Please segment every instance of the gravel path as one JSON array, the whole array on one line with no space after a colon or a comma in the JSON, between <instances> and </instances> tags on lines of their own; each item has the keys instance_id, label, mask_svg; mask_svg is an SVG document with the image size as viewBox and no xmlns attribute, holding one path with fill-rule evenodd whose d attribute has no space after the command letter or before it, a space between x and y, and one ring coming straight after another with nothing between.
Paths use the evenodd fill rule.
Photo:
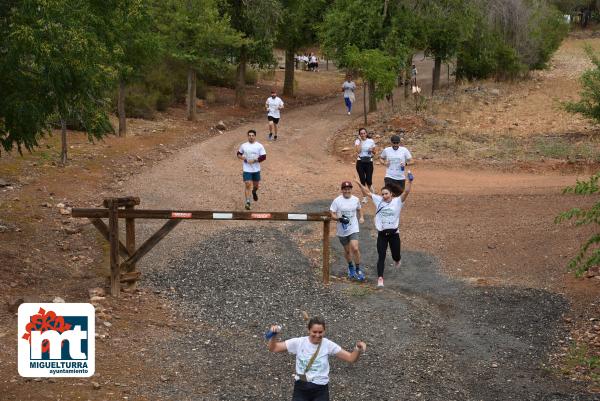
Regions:
<instances>
[{"instance_id":1,"label":"gravel path","mask_svg":"<svg viewBox=\"0 0 600 401\"><path fill-rule=\"evenodd\" d=\"M388 271L385 291L372 290L372 284L358 285L341 280L328 288L321 286L316 269L310 272L310 264L296 244L288 239L290 233L264 227L231 229L196 244L185 257L171 261L170 269L151 272L151 284L161 289L173 287L167 294L179 308L182 318L193 322L198 329L183 334L176 340L157 345L163 365L179 378L176 385L160 385L150 390L152 395L174 399L231 400L282 400L291 399L293 356L268 353L261 335L270 322L278 322L284 326L283 338L304 335L305 331L301 310L324 316L328 323L328 338L349 349L357 339L363 339L370 345L367 352L355 366L334 360L332 368L332 400L598 400L591 395L578 394L576 386L549 376L543 366L548 348L561 336L560 317L567 307L562 297L539 290L495 287L473 287L440 276L436 261L427 254L405 251L402 271ZM363 243L366 259L372 260L373 240L363 233Z\"/></svg>"}]
</instances>

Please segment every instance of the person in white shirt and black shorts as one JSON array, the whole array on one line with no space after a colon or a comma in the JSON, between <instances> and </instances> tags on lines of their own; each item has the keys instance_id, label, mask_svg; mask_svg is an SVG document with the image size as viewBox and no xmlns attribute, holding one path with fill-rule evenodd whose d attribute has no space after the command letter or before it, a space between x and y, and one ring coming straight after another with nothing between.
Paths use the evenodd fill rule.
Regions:
<instances>
[{"instance_id":1,"label":"person in white shirt and black shorts","mask_svg":"<svg viewBox=\"0 0 600 401\"><path fill-rule=\"evenodd\" d=\"M278 134L278 124L280 120L280 110L284 108L284 103L281 98L278 97L275 88L271 92L271 96L266 100L265 107L268 112L267 116L269 128L268 140L277 140Z\"/></svg>"},{"instance_id":2,"label":"person in white shirt and black shorts","mask_svg":"<svg viewBox=\"0 0 600 401\"><path fill-rule=\"evenodd\" d=\"M268 349L272 352L287 352L296 355L296 359L294 376L295 380L292 401L329 401L329 357L334 356L339 359L351 363L355 363L366 350L366 344L362 341L357 342L352 352L348 352L335 343L324 337L326 325L324 320L320 317L312 317L308 323L308 336L292 338L284 341L277 341L277 335L281 329L278 325L272 325L270 331L276 334L268 340Z\"/></svg>"},{"instance_id":3,"label":"person in white shirt and black shorts","mask_svg":"<svg viewBox=\"0 0 600 401\"><path fill-rule=\"evenodd\" d=\"M392 146L387 147L380 153L380 160L386 165L386 173L384 178L384 182L392 191L395 197L400 196L405 186L405 167L412 161L412 156L406 147L400 146L400 136L394 135L390 138Z\"/></svg>"},{"instance_id":4,"label":"person in white shirt and black shorts","mask_svg":"<svg viewBox=\"0 0 600 401\"><path fill-rule=\"evenodd\" d=\"M356 170L361 184L367 186L371 192L375 192L372 186L372 180L374 168L373 162L376 152L376 145L373 139L369 137L365 128L359 128L358 132L359 136L355 142L355 147L357 155ZM363 197L362 203L367 203L369 198Z\"/></svg>"}]
</instances>

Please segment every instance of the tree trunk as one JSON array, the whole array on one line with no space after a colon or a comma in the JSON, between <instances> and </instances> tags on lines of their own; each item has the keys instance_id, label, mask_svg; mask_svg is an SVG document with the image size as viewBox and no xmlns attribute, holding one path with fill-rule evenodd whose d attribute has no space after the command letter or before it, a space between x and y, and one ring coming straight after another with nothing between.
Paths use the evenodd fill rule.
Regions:
<instances>
[{"instance_id":1,"label":"tree trunk","mask_svg":"<svg viewBox=\"0 0 600 401\"><path fill-rule=\"evenodd\" d=\"M434 91L439 89L440 82L441 68L441 62L442 62L441 58L436 56L434 60L434 66L432 84L432 96L434 92Z\"/></svg>"},{"instance_id":2,"label":"tree trunk","mask_svg":"<svg viewBox=\"0 0 600 401\"><path fill-rule=\"evenodd\" d=\"M67 123L65 118L61 118L61 155L60 162L62 166L66 166L68 157L67 152Z\"/></svg>"},{"instance_id":3,"label":"tree trunk","mask_svg":"<svg viewBox=\"0 0 600 401\"><path fill-rule=\"evenodd\" d=\"M375 82L371 81L368 81L369 93L369 112L372 112L377 111L377 101L375 95Z\"/></svg>"},{"instance_id":4,"label":"tree trunk","mask_svg":"<svg viewBox=\"0 0 600 401\"><path fill-rule=\"evenodd\" d=\"M125 100L125 92L126 86L125 81L121 78L119 82L118 98L117 107L119 123L118 132L119 137L126 137L126 123Z\"/></svg>"},{"instance_id":5,"label":"tree trunk","mask_svg":"<svg viewBox=\"0 0 600 401\"><path fill-rule=\"evenodd\" d=\"M402 76L404 87L404 96L406 100L408 98L410 94L410 90L409 88L410 86L407 82L409 74L408 69L408 67L406 67L402 72Z\"/></svg>"},{"instance_id":6,"label":"tree trunk","mask_svg":"<svg viewBox=\"0 0 600 401\"><path fill-rule=\"evenodd\" d=\"M294 96L294 76L295 72L294 63L294 58L295 50L287 49L285 52L285 75L284 80L283 95L290 96Z\"/></svg>"},{"instance_id":7,"label":"tree trunk","mask_svg":"<svg viewBox=\"0 0 600 401\"><path fill-rule=\"evenodd\" d=\"M366 127L367 123L367 90L368 90L367 86L368 86L366 81L363 78L363 104L364 124Z\"/></svg>"},{"instance_id":8,"label":"tree trunk","mask_svg":"<svg viewBox=\"0 0 600 401\"><path fill-rule=\"evenodd\" d=\"M195 69L190 67L188 70L188 88L187 101L188 99L187 108L187 119L190 121L196 121L196 73Z\"/></svg>"},{"instance_id":9,"label":"tree trunk","mask_svg":"<svg viewBox=\"0 0 600 401\"><path fill-rule=\"evenodd\" d=\"M245 46L240 47L240 55L238 63L237 72L236 86L236 90L235 105L246 108L245 80L245 76L247 59L247 50Z\"/></svg>"}]
</instances>

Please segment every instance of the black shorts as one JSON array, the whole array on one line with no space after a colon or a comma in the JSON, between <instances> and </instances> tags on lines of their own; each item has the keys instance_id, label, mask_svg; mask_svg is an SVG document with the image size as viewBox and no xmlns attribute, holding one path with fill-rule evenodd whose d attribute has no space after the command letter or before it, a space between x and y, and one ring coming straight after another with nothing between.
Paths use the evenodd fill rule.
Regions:
<instances>
[{"instance_id":1,"label":"black shorts","mask_svg":"<svg viewBox=\"0 0 600 401\"><path fill-rule=\"evenodd\" d=\"M277 125L280 119L281 118L276 118L272 116L268 115L268 117L267 115L268 121L273 121L274 124Z\"/></svg>"}]
</instances>

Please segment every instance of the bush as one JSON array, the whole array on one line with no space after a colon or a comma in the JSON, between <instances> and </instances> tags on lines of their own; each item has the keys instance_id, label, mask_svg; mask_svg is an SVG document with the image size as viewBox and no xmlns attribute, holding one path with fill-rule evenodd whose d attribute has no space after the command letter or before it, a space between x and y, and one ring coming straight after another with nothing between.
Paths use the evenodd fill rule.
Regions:
<instances>
[{"instance_id":1,"label":"bush","mask_svg":"<svg viewBox=\"0 0 600 401\"><path fill-rule=\"evenodd\" d=\"M517 77L524 69L523 65L520 61L516 50L505 43L501 36L497 32L490 31L487 27L483 26L478 29L473 34L460 50L458 54L457 75L458 78L474 79L483 79L493 77L497 79L512 79Z\"/></svg>"},{"instance_id":2,"label":"bush","mask_svg":"<svg viewBox=\"0 0 600 401\"><path fill-rule=\"evenodd\" d=\"M562 104L566 111L573 113L578 113L591 120L597 123L600 122L600 58L594 54L592 48L588 45L585 50L590 60L593 64L594 68L585 71L580 78L581 86L582 84L581 100L577 102L565 102Z\"/></svg>"},{"instance_id":3,"label":"bush","mask_svg":"<svg viewBox=\"0 0 600 401\"><path fill-rule=\"evenodd\" d=\"M215 67L206 69L198 72L198 81L204 81L207 85L231 88L231 89L235 88L237 72L237 67L228 63L225 67L217 68ZM258 78L258 74L253 68L247 67L245 75L245 83L248 85L256 85Z\"/></svg>"},{"instance_id":4,"label":"bush","mask_svg":"<svg viewBox=\"0 0 600 401\"><path fill-rule=\"evenodd\" d=\"M131 86L125 98L125 108L127 117L149 119L154 119L157 106L157 101L161 95L158 91L148 92L143 87Z\"/></svg>"}]
</instances>

